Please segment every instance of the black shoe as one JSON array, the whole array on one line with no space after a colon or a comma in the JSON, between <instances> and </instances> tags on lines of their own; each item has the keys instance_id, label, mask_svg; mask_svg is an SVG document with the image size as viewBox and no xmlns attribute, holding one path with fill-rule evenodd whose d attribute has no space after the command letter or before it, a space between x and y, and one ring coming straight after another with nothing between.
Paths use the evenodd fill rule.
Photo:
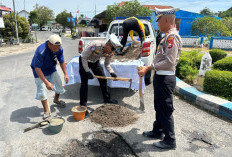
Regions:
<instances>
[{"instance_id":1,"label":"black shoe","mask_svg":"<svg viewBox=\"0 0 232 157\"><path fill-rule=\"evenodd\" d=\"M153 144L153 145L158 148L163 149L175 149L176 148L176 144L175 143L173 144L168 144L163 141L160 141Z\"/></svg>"},{"instance_id":2,"label":"black shoe","mask_svg":"<svg viewBox=\"0 0 232 157\"><path fill-rule=\"evenodd\" d=\"M107 103L118 104L118 101L114 99L110 98L107 99L106 100L105 98L104 103Z\"/></svg>"},{"instance_id":3,"label":"black shoe","mask_svg":"<svg viewBox=\"0 0 232 157\"><path fill-rule=\"evenodd\" d=\"M162 133L160 134L155 133L152 131L144 131L143 133L143 137L144 136L151 138L159 139L163 139L163 134Z\"/></svg>"}]
</instances>

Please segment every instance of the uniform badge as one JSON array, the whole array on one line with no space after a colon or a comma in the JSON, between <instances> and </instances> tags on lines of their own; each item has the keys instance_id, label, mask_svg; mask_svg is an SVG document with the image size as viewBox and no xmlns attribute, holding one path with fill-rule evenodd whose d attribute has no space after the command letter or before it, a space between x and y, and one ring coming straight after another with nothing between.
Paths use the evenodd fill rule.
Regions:
<instances>
[{"instance_id":1,"label":"uniform badge","mask_svg":"<svg viewBox=\"0 0 232 157\"><path fill-rule=\"evenodd\" d=\"M168 37L167 42L167 48L172 48L173 46L174 37Z\"/></svg>"},{"instance_id":2,"label":"uniform badge","mask_svg":"<svg viewBox=\"0 0 232 157\"><path fill-rule=\"evenodd\" d=\"M93 46L89 49L92 51L96 50L95 49L95 46Z\"/></svg>"}]
</instances>

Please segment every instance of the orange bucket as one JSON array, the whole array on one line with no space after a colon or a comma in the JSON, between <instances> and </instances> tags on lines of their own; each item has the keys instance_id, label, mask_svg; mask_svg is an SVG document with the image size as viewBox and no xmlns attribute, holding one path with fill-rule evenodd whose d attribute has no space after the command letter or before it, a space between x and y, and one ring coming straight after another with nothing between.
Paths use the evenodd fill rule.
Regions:
<instances>
[{"instance_id":1,"label":"orange bucket","mask_svg":"<svg viewBox=\"0 0 232 157\"><path fill-rule=\"evenodd\" d=\"M83 120L85 118L85 114L87 110L87 107L83 106L76 106L72 108L72 112L74 116L74 119L79 120Z\"/></svg>"}]
</instances>

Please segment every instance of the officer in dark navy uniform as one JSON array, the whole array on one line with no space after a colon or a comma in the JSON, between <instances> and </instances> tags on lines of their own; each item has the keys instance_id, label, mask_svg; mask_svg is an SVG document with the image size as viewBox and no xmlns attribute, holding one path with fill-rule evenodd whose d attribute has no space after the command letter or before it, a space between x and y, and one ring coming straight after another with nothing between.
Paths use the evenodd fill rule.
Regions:
<instances>
[{"instance_id":1,"label":"officer in dark navy uniform","mask_svg":"<svg viewBox=\"0 0 232 157\"><path fill-rule=\"evenodd\" d=\"M166 34L161 41L157 49L156 55L152 65L150 66L145 66L137 73L141 76L145 75L146 72L154 69L155 73L153 81L154 89L154 106L156 113L156 119L153 124L153 128L152 131L148 131L142 132L144 136L156 139L162 139L162 141L153 144L154 146L162 149L172 149L176 148L176 142L174 128L174 119L172 114L174 110L173 103L173 99L172 95L176 84L175 69L176 65L178 61L181 50L182 43L179 35L175 27L175 11L178 9L156 9L156 12L159 29L162 32Z\"/></svg>"},{"instance_id":2,"label":"officer in dark navy uniform","mask_svg":"<svg viewBox=\"0 0 232 157\"><path fill-rule=\"evenodd\" d=\"M128 34L130 34L131 38L133 41L135 40L133 36L133 31L136 31L138 34L140 39L141 45L142 43L145 39L145 29L144 25L140 20L135 17L132 17L125 19L123 23L123 37L121 41L122 47L120 50L121 52L126 44L128 36Z\"/></svg>"}]
</instances>

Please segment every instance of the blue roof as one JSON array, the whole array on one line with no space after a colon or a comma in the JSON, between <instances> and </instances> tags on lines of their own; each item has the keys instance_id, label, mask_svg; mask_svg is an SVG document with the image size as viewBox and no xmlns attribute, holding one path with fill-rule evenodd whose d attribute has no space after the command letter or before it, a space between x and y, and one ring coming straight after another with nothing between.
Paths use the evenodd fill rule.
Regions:
<instances>
[{"instance_id":1,"label":"blue roof","mask_svg":"<svg viewBox=\"0 0 232 157\"><path fill-rule=\"evenodd\" d=\"M197 18L201 18L207 16L205 15L204 15L197 13L181 10L180 10L175 13L176 19L180 19L180 29L179 34L183 36L188 36L193 34L191 34L191 30L192 22ZM152 15L152 19L153 17L152 24L153 28L156 30L158 30L159 29L156 20L155 10L154 12L153 10ZM210 16L210 17L214 17L218 20L219 20L222 18L214 16Z\"/></svg>"},{"instance_id":2,"label":"blue roof","mask_svg":"<svg viewBox=\"0 0 232 157\"><path fill-rule=\"evenodd\" d=\"M181 19L185 18L192 19L204 17L207 15L204 15L197 13L187 11L181 10L180 10L176 12L176 15L175 13L176 18L181 18ZM222 19L220 17L212 16L209 17L214 17L219 20L220 19Z\"/></svg>"},{"instance_id":3,"label":"blue roof","mask_svg":"<svg viewBox=\"0 0 232 157\"><path fill-rule=\"evenodd\" d=\"M145 17L135 17L138 19L150 20L149 21L151 20L151 17L147 17L143 16ZM115 20L121 19L125 19L130 17L115 17Z\"/></svg>"}]
</instances>

